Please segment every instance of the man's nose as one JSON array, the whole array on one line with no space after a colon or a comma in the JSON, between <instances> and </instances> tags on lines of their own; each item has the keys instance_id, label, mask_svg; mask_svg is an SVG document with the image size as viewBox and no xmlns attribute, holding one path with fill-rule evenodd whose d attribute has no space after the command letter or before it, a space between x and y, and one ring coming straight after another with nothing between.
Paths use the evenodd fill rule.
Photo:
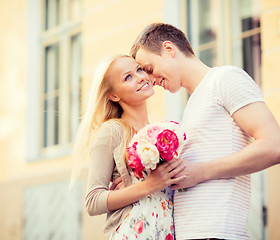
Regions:
<instances>
[{"instance_id":1,"label":"man's nose","mask_svg":"<svg viewBox=\"0 0 280 240\"><path fill-rule=\"evenodd\" d=\"M155 77L152 78L153 82L153 85L159 85L159 80Z\"/></svg>"}]
</instances>

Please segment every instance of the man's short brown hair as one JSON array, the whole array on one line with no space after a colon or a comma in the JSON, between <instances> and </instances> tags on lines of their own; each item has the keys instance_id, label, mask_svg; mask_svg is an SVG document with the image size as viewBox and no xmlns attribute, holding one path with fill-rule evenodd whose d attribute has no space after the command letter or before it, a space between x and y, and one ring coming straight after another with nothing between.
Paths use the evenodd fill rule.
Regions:
<instances>
[{"instance_id":1,"label":"man's short brown hair","mask_svg":"<svg viewBox=\"0 0 280 240\"><path fill-rule=\"evenodd\" d=\"M137 38L134 43L131 49L130 53L133 58L135 58L136 54L140 47L144 49L148 50L159 55L161 54L161 49L163 41L170 41L177 46L179 50L187 56L195 55L194 53L188 39L182 31L175 27L171 25L162 23L154 23L147 26L143 31Z\"/></svg>"}]
</instances>

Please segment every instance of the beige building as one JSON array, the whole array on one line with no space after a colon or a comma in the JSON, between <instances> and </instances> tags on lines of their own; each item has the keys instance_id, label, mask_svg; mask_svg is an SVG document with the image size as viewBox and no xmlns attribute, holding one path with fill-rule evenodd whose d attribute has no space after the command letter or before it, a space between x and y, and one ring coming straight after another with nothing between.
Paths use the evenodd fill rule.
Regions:
<instances>
[{"instance_id":1,"label":"beige building","mask_svg":"<svg viewBox=\"0 0 280 240\"><path fill-rule=\"evenodd\" d=\"M231 64L243 68L254 78L261 88L268 106L280 124L280 0L156 0L152 1L120 0L2 0L0 4L0 53L0 169L0 239L6 240L57 239L88 239L101 240L106 239L102 232L105 216L89 217L85 211L83 202L87 170L85 165L81 178L72 191L67 191L71 169L71 149L76 130L79 123L80 113L84 111L90 85L95 66L102 57L115 53L128 53L131 45L139 32L148 24L154 22L167 22L179 27L188 35L197 56L209 66ZM263 239L276 240L280 239L280 193L278 184L280 180L280 166L274 166L264 172L253 175L252 206L249 222L251 240ZM187 95L184 91L171 95L156 87L156 94L149 102L150 122L167 119L180 120Z\"/></svg>"}]
</instances>

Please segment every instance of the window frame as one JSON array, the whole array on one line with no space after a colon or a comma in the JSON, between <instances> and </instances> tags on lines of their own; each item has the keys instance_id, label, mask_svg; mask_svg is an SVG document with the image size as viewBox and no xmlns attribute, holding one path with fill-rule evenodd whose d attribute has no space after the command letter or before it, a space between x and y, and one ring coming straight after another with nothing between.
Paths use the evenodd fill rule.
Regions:
<instances>
[{"instance_id":1,"label":"window frame","mask_svg":"<svg viewBox=\"0 0 280 240\"><path fill-rule=\"evenodd\" d=\"M37 59L30 58L28 62L34 64L29 69L27 74L28 82L27 90L30 95L28 102L29 106L35 105L35 109L28 110L27 125L27 152L26 161L32 161L61 157L66 156L71 154L72 142L69 137L70 118L70 96L69 90L70 86L71 42L72 37L80 34L82 39L82 17L81 13L78 18L71 19L71 0L59 0L59 6L60 12L59 25L49 29L45 29L46 5L46 0L37 1L35 0L28 0L28 9L31 14L28 24L28 33L32 36L28 36L28 40L29 44L28 49L31 55L36 52ZM46 47L58 42L59 54L58 62L59 67L58 72L59 85L58 94L60 98L59 103L59 122L58 145L44 146L44 99L45 69L46 59L45 61ZM82 44L81 42L80 50L82 59ZM82 74L81 65L80 63L80 73ZM37 25L35 30L33 25ZM36 71L32 72L35 67ZM50 129L47 131L55 131ZM81 79L79 84L82 84Z\"/></svg>"},{"instance_id":2,"label":"window frame","mask_svg":"<svg viewBox=\"0 0 280 240\"><path fill-rule=\"evenodd\" d=\"M71 0L61 0L59 3L60 10L59 19L59 24L52 28L46 30L44 21L46 14L46 7L45 0L43 0L42 11L42 21L41 48L44 55L45 49L52 44L57 42L59 46L59 73L58 71L59 79L59 84L60 86L58 90L59 91L58 95L60 99L59 102L59 124L58 143L57 145L47 146L45 147L43 142L44 136L44 118L45 117L41 116L41 150L44 155L47 155L53 153L58 152L64 149L63 153L64 152L70 151L71 143L69 140L69 134L70 122L69 115L71 107L70 106L70 95L69 97L70 80L71 48L71 41L73 37L81 33L81 19L75 19L74 21L70 19L70 15ZM42 57L41 61L42 63L42 69L44 69L45 64L45 56ZM42 71L41 81L43 81L42 86L45 80L44 71ZM44 109L44 102L41 98L41 109ZM43 88L40 93L44 94ZM48 130L52 131L53 129Z\"/></svg>"}]
</instances>

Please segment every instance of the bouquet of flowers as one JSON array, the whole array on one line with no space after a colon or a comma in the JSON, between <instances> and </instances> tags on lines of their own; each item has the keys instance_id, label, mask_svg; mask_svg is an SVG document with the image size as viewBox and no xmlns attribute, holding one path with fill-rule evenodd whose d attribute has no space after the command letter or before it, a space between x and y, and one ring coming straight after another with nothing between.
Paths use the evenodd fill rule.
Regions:
<instances>
[{"instance_id":1,"label":"bouquet of flowers","mask_svg":"<svg viewBox=\"0 0 280 240\"><path fill-rule=\"evenodd\" d=\"M136 177L143 178L143 170L148 169L154 170L159 162L168 161L178 157L181 150L183 146L184 141L186 140L186 136L178 122L170 121L160 123L150 124L141 129L138 133L134 135L127 149L127 158L128 164L132 169Z\"/></svg>"}]
</instances>

